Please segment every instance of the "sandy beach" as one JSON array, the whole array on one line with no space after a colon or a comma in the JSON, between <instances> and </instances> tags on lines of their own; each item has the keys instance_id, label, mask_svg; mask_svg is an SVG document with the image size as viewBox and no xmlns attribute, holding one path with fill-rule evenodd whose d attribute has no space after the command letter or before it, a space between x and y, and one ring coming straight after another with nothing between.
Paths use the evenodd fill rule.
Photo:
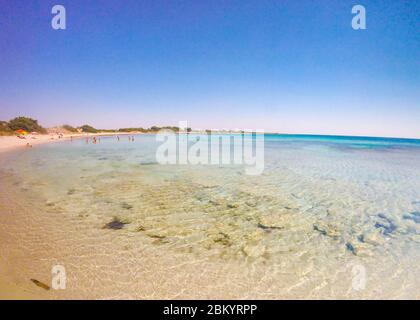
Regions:
<instances>
[{"instance_id":1,"label":"sandy beach","mask_svg":"<svg viewBox=\"0 0 420 320\"><path fill-rule=\"evenodd\" d=\"M41 144L58 142L72 139L91 138L95 136L118 136L138 134L140 133L114 132L116 133L86 133L64 134L36 134L38 135L29 134L20 139L18 136L0 136L0 153L10 151L28 148L28 144L33 147Z\"/></svg>"},{"instance_id":2,"label":"sandy beach","mask_svg":"<svg viewBox=\"0 0 420 320\"><path fill-rule=\"evenodd\" d=\"M3 259L0 259L0 300L22 300L45 299L42 291L31 291L26 288L17 280L12 275L11 269ZM43 135L28 135L23 139L17 137L19 136L0 136L0 160L4 155L1 154L20 150L24 150L28 148L27 144L34 146L42 144L60 141L73 138L79 138L84 136L87 134L69 135L63 135L61 139L58 135L47 134Z\"/></svg>"},{"instance_id":3,"label":"sandy beach","mask_svg":"<svg viewBox=\"0 0 420 320\"><path fill-rule=\"evenodd\" d=\"M134 133L118 132L113 133L86 133L64 134L41 134L35 135L31 134L27 135L23 138L19 138L18 136L0 136L0 157L5 153L22 150L48 143L54 143L74 139L91 138L95 136L120 136L133 134ZM25 299L45 299L49 296L42 290L32 290L28 289L28 284L22 286L19 282L14 280L11 276L7 265L5 265L3 260L0 259L0 300L6 300L11 299L16 300Z\"/></svg>"}]
</instances>

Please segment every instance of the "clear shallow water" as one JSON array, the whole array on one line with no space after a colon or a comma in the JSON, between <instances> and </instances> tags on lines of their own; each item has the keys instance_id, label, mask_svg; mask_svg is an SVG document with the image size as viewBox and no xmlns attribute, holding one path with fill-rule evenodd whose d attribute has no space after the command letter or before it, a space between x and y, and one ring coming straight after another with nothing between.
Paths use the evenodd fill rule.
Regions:
<instances>
[{"instance_id":1,"label":"clear shallow water","mask_svg":"<svg viewBox=\"0 0 420 320\"><path fill-rule=\"evenodd\" d=\"M246 176L241 166L158 165L155 160L156 141L154 136L140 135L132 143L124 136L118 143L115 137L104 138L96 145L81 140L45 145L4 159L2 164L3 192L1 209L3 216L2 233L8 235L7 247L3 246L4 258L13 257L22 267L19 274L45 276L53 264L58 262L66 267L71 284L63 293L51 292L52 297L141 298L419 298L420 224L420 140L282 135L267 135L265 141L265 170L261 176ZM122 229L112 230L103 227L116 217L124 224ZM366 277L365 286L354 288L359 276L357 270L364 270ZM23 225L10 222L18 216L26 221ZM20 249L25 255L12 248L17 242Z\"/></svg>"}]
</instances>

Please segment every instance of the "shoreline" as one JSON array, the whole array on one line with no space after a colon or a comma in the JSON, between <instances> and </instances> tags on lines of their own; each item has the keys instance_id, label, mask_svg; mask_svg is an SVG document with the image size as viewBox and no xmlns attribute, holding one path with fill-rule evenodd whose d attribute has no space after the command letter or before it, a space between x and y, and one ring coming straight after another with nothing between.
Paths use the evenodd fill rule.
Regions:
<instances>
[{"instance_id":1,"label":"shoreline","mask_svg":"<svg viewBox=\"0 0 420 320\"><path fill-rule=\"evenodd\" d=\"M24 139L18 138L18 136L0 136L0 154L5 152L28 148L27 144L29 143L32 146L63 141L67 141L73 138L74 139L89 138L97 136L103 136L136 135L142 133L132 132L118 132L113 133L105 132L103 133L86 133L64 134L44 134L34 135L30 134L26 135Z\"/></svg>"},{"instance_id":2,"label":"shoreline","mask_svg":"<svg viewBox=\"0 0 420 320\"><path fill-rule=\"evenodd\" d=\"M109 132L87 133L76 133L72 134L68 133L58 134L60 133L39 134L33 135L34 134L29 134L20 139L17 135L5 136L0 136L0 154L11 151L22 150L28 148L27 144L29 143L31 147L47 143L67 141L71 139L76 139L91 138L97 136L101 137L112 136L119 136L153 134L152 132L146 132L134 131L132 132ZM391 139L412 141L416 142L420 140L415 138L399 138L375 137L353 136L358 138L381 139ZM277 135L283 135L287 136L290 134L270 133L266 133L264 134ZM190 133L199 134L204 134L200 131L193 131ZM338 137L345 137L352 138L352 136L335 136ZM328 137L328 135L316 135L323 137ZM218 134L224 134L227 132L218 132ZM301 134L301 136L306 136L306 134ZM231 132L232 134L237 132ZM307 136L313 136L312 134Z\"/></svg>"}]
</instances>

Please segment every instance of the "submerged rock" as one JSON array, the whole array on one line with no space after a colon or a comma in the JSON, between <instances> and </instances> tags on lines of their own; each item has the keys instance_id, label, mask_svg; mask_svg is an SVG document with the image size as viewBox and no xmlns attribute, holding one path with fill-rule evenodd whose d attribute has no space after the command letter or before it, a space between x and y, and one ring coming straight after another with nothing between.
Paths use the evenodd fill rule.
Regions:
<instances>
[{"instance_id":1,"label":"submerged rock","mask_svg":"<svg viewBox=\"0 0 420 320\"><path fill-rule=\"evenodd\" d=\"M346 249L351 252L355 255L356 255L356 250L353 245L352 243L348 242L346 244Z\"/></svg>"},{"instance_id":2,"label":"submerged rock","mask_svg":"<svg viewBox=\"0 0 420 320\"><path fill-rule=\"evenodd\" d=\"M327 224L323 222L318 222L313 225L313 229L316 231L317 231L323 235L330 237L334 239L338 239L340 235L338 228L330 224Z\"/></svg>"},{"instance_id":3,"label":"submerged rock","mask_svg":"<svg viewBox=\"0 0 420 320\"><path fill-rule=\"evenodd\" d=\"M149 237L156 240L153 241L153 244L158 245L166 244L170 242L165 235L153 234L145 234Z\"/></svg>"},{"instance_id":4,"label":"submerged rock","mask_svg":"<svg viewBox=\"0 0 420 320\"><path fill-rule=\"evenodd\" d=\"M264 230L265 231L271 232L269 231L274 230L278 229L277 230L283 229L283 227L273 226L267 226L260 223L258 223L258 227Z\"/></svg>"},{"instance_id":5,"label":"submerged rock","mask_svg":"<svg viewBox=\"0 0 420 320\"><path fill-rule=\"evenodd\" d=\"M216 243L223 244L221 245L227 246L231 246L232 244L231 240L228 234L221 232L220 232L213 241Z\"/></svg>"},{"instance_id":6,"label":"submerged rock","mask_svg":"<svg viewBox=\"0 0 420 320\"><path fill-rule=\"evenodd\" d=\"M420 223L420 212L416 211L412 212L410 212L410 213L403 216L403 219L407 220L411 220L415 222L416 223Z\"/></svg>"},{"instance_id":7,"label":"submerged rock","mask_svg":"<svg viewBox=\"0 0 420 320\"><path fill-rule=\"evenodd\" d=\"M118 230L123 228L129 222L121 221L119 218L115 217L112 221L108 223L103 226L103 229L107 229Z\"/></svg>"},{"instance_id":8,"label":"submerged rock","mask_svg":"<svg viewBox=\"0 0 420 320\"><path fill-rule=\"evenodd\" d=\"M292 214L288 213L277 213L275 214L272 213L268 214L264 214L260 216L258 220L259 224L258 226L263 229L264 229L265 226L267 229L283 229L286 225L292 221Z\"/></svg>"},{"instance_id":9,"label":"submerged rock","mask_svg":"<svg viewBox=\"0 0 420 320\"><path fill-rule=\"evenodd\" d=\"M32 282L37 286L46 290L50 290L50 287L46 284L38 280L34 279L30 279L31 283Z\"/></svg>"},{"instance_id":10,"label":"submerged rock","mask_svg":"<svg viewBox=\"0 0 420 320\"><path fill-rule=\"evenodd\" d=\"M355 240L354 242L353 240L351 241L346 242L346 249L353 254L357 256L370 256L372 253L372 251L367 247L365 243L359 242Z\"/></svg>"},{"instance_id":11,"label":"submerged rock","mask_svg":"<svg viewBox=\"0 0 420 320\"><path fill-rule=\"evenodd\" d=\"M165 239L166 237L167 236L155 234L148 234L149 237L157 239Z\"/></svg>"},{"instance_id":12,"label":"submerged rock","mask_svg":"<svg viewBox=\"0 0 420 320\"><path fill-rule=\"evenodd\" d=\"M375 228L381 229L383 234L386 235L388 235L394 232L397 228L397 226L392 219L388 218L385 214L381 213L379 213L378 216L380 218L378 222L375 223Z\"/></svg>"}]
</instances>

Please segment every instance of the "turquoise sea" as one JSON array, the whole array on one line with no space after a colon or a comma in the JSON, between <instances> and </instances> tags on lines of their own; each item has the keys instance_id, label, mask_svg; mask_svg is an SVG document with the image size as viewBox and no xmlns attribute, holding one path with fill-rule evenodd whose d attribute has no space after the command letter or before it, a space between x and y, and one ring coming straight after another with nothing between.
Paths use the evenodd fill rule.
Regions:
<instances>
[{"instance_id":1,"label":"turquoise sea","mask_svg":"<svg viewBox=\"0 0 420 320\"><path fill-rule=\"evenodd\" d=\"M154 135L135 135L132 142L125 136L101 137L96 144L82 139L47 144L14 152L0 158L1 191L0 226L2 260L13 267L10 271L21 286L31 291L30 278L48 279L52 265L59 264L66 268L68 283L66 290L48 292L51 298L265 298L420 298L420 140L385 138L266 134L264 148L264 170L260 176L245 175L242 165L162 165L156 162L156 149L159 145Z\"/></svg>"}]
</instances>

